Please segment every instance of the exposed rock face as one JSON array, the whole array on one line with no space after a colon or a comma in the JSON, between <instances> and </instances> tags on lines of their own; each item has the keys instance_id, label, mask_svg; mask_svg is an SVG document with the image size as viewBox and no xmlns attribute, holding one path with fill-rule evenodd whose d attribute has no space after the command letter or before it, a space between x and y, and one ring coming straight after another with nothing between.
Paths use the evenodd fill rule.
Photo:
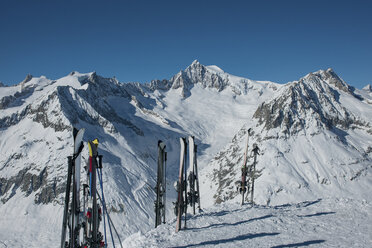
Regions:
<instances>
[{"instance_id":1,"label":"exposed rock face","mask_svg":"<svg viewBox=\"0 0 372 248\"><path fill-rule=\"evenodd\" d=\"M0 178L0 198L2 203L5 203L13 197L19 189L24 194L26 198L34 192L38 192L35 196L34 200L35 204L46 204L51 202L60 194L64 192L65 188L65 184L61 183L57 184L56 178L48 181L48 173L46 167L38 174L34 174L30 172L31 168L29 167L19 171L17 175L7 179L5 178Z\"/></svg>"},{"instance_id":2,"label":"exposed rock face","mask_svg":"<svg viewBox=\"0 0 372 248\"><path fill-rule=\"evenodd\" d=\"M186 70L180 72L173 77L170 81L173 89L177 89L182 88L182 96L187 98L190 94L190 90L194 84L199 84L203 86L201 87L208 88L214 88L220 91L224 90L229 84L227 80L224 79L219 75L208 70L205 66L200 64L198 61L194 61Z\"/></svg>"},{"instance_id":3,"label":"exposed rock face","mask_svg":"<svg viewBox=\"0 0 372 248\"><path fill-rule=\"evenodd\" d=\"M364 126L368 126L368 124L360 120L344 107L342 105L339 100L339 93L330 86L331 83L337 88L349 94L353 94L347 85L336 76L333 71L328 70L315 74L310 74L299 81L288 85L282 93L269 102L264 102L256 111L253 117L257 119L259 124L264 126L267 130L280 127L282 132L286 134L293 133L297 133L312 125L316 127L322 127L328 129L335 127L345 129L352 127Z\"/></svg>"},{"instance_id":4,"label":"exposed rock face","mask_svg":"<svg viewBox=\"0 0 372 248\"><path fill-rule=\"evenodd\" d=\"M367 146L364 140L359 143L354 138L350 137L352 132L357 132L368 140L372 140L371 134L372 129L370 118L365 118L352 112L355 107L350 102L362 108L361 114L368 108L359 95L330 69L311 73L298 81L285 85L268 100L262 103L255 112L252 120L237 133L232 140L210 163L211 172L208 177L212 182L210 186L215 192L213 198L216 204L237 198L239 194L233 185L241 176L241 171L248 126L254 130L250 138L250 150L253 143L257 143L261 150L261 154L258 158L259 166L263 176L262 188L259 195L268 205L273 198L278 199L288 197L288 191L292 194L298 190L297 199L304 195L312 195L314 188L327 187L339 190L339 185L345 185L365 177L371 170L370 163L372 159L370 146ZM252 163L252 157L248 157L248 163Z\"/></svg>"}]
</instances>

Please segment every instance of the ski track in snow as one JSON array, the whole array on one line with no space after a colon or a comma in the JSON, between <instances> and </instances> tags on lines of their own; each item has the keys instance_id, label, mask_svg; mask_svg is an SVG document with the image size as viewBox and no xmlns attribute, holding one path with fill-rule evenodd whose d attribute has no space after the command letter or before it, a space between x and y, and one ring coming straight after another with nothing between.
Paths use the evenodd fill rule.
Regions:
<instances>
[{"instance_id":1,"label":"ski track in snow","mask_svg":"<svg viewBox=\"0 0 372 248\"><path fill-rule=\"evenodd\" d=\"M270 247L274 248L297 247L371 247L372 241L372 230L371 226L372 216L372 205L365 200L339 199L318 199L299 203L274 206L263 206L259 205L252 208L248 205L242 206L235 204L228 203L212 207L194 216L188 214L187 228L175 234L175 219L145 234L137 233L127 238L123 243L123 247L171 247L175 248L198 247Z\"/></svg>"}]
</instances>

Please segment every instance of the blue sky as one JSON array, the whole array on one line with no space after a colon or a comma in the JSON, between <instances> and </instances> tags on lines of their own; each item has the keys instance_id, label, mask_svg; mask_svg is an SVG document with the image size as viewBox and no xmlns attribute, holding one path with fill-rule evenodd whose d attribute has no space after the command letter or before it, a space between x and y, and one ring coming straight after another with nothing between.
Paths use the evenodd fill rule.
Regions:
<instances>
[{"instance_id":1,"label":"blue sky","mask_svg":"<svg viewBox=\"0 0 372 248\"><path fill-rule=\"evenodd\" d=\"M331 67L348 83L358 88L372 82L372 1L284 1L221 1L193 0L151 1L135 0L129 1L95 0L56 1L38 0L18 1L4 0L0 2L0 80L8 85L20 82L29 73L35 76L44 75L52 80L67 75L70 71L88 72L95 71L99 74L108 77L116 76L119 81L126 82L130 81L147 82L153 79L168 79L196 59L206 65L215 65L232 74L258 80L269 80L281 83L296 80L310 72Z\"/></svg>"}]
</instances>

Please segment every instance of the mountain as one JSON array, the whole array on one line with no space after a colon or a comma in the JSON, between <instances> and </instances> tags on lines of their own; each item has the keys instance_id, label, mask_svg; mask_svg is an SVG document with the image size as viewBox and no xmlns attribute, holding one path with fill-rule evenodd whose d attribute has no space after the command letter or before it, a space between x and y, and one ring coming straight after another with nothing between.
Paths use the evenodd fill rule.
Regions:
<instances>
[{"instance_id":1,"label":"mountain","mask_svg":"<svg viewBox=\"0 0 372 248\"><path fill-rule=\"evenodd\" d=\"M232 199L238 202L238 192L234 190L234 183L241 173L238 165L243 163L242 156L247 137L247 129L252 128L251 146L255 142L261 150L257 166L258 170L262 170L256 186L257 194L256 201L260 204L280 204L319 197L325 197L330 194L344 197L351 196L355 197L368 198L369 194L365 189L369 187L371 181L368 175L371 171L372 139L372 120L370 99L366 99L359 95L360 91L349 86L330 69L326 71L320 71L306 75L298 81L286 84L268 100L259 105L252 117L225 148L215 156L208 166L208 170L203 171L208 178L207 183L210 189L205 197L209 196L209 200L217 203Z\"/></svg>"},{"instance_id":2,"label":"mountain","mask_svg":"<svg viewBox=\"0 0 372 248\"><path fill-rule=\"evenodd\" d=\"M174 218L172 203L176 196L172 186L178 174L179 136L195 135L198 146L198 162L202 187L202 206L208 206L226 201L237 201L239 197L232 184L239 179L247 128L253 128L252 144L257 143L261 150L257 165L262 174L257 180L255 201L266 205L300 201L329 194L367 197L371 181L367 176L371 171L372 134L371 123L372 96L350 86L330 70L314 72L297 81L282 85L266 81L256 81L231 75L216 66L204 66L195 60L191 65L168 80L155 80L146 84L118 82L115 78L104 78L95 73L72 72L65 77L55 80L28 75L20 84L8 87L0 86L0 204L1 218L0 239L15 247L19 246L38 247L41 243L49 245L59 239L67 168L67 157L73 153L72 126L86 129L84 140L100 139L99 153L103 155L104 181L108 208L120 234L124 238L136 232L149 230L153 226L156 170L156 145L159 138L166 143L168 155L167 170L167 220ZM87 161L88 153L86 146L82 153L83 161Z\"/></svg>"}]
</instances>

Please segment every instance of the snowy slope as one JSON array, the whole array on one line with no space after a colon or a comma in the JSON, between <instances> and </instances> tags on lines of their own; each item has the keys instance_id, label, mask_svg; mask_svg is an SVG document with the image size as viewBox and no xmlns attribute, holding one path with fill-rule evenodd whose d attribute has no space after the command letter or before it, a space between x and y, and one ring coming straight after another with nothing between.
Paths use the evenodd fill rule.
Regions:
<instances>
[{"instance_id":1,"label":"snowy slope","mask_svg":"<svg viewBox=\"0 0 372 248\"><path fill-rule=\"evenodd\" d=\"M310 74L296 82L281 85L271 82L250 80L231 75L216 66L204 66L195 60L189 67L178 73L169 80L153 81L149 84L121 83L114 79L101 77L95 73L83 73L73 72L57 81L29 76L19 85L0 88L0 212L5 214L0 217L0 241L17 246L38 247L41 242L47 246L59 239L62 218L63 198L67 169L67 158L72 152L72 126L86 129L84 140L100 139L99 153L103 155L105 192L111 215L123 239L136 232L150 230L154 224L153 202L155 198L156 156L156 145L159 138L166 143L168 152L167 175L167 219L174 219L172 203L176 197L172 186L178 172L179 137L194 135L198 146L198 164L201 170L202 194L202 206L210 206L217 202L238 200L238 196L232 185L239 178L247 127L254 127L253 142L258 143L261 149L258 166L262 171L262 175L257 181L256 202L268 205L303 201L331 194L349 197L351 193L357 198L366 198L371 184L370 178L372 142L371 137L371 95L365 90L354 89L341 80L332 70L321 71ZM88 158L87 146L83 152L83 162Z\"/></svg>"},{"instance_id":2,"label":"snowy slope","mask_svg":"<svg viewBox=\"0 0 372 248\"><path fill-rule=\"evenodd\" d=\"M372 240L370 220L371 220L372 206L365 201L358 201L347 199L317 199L291 204L271 206L256 206L252 209L249 205L241 206L237 204L222 204L214 206L197 215L188 217L187 228L175 233L175 222L170 222L146 233L139 232L129 237L123 242L123 246L128 248L141 247L261 247L283 248L288 247L370 247Z\"/></svg>"},{"instance_id":3,"label":"snowy slope","mask_svg":"<svg viewBox=\"0 0 372 248\"><path fill-rule=\"evenodd\" d=\"M258 107L251 120L235 135L233 139L210 163L207 169L203 171L204 179L203 183L204 195L208 203L230 200L239 201L240 196L235 189L235 181L239 180L241 174L240 167L243 162L243 157L247 136L246 130L250 127L254 131L251 140L250 149L255 142L261 150L261 154L258 158L257 169L262 173L256 183L256 194L255 201L261 204L282 204L317 197L325 197L331 194L344 197L371 198L369 193L366 189L371 186L372 180L369 175L372 169L372 106L330 70L309 74L297 82L293 82L284 86L270 99ZM254 160L250 157L250 164Z\"/></svg>"}]
</instances>

